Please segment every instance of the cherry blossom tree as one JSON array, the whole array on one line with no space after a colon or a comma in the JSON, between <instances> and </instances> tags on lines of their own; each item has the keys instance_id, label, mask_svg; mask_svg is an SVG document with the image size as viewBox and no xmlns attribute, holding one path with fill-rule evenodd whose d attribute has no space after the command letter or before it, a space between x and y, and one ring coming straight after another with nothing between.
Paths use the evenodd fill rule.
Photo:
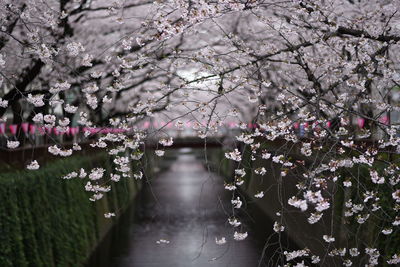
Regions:
<instances>
[{"instance_id":1,"label":"cherry blossom tree","mask_svg":"<svg viewBox=\"0 0 400 267\"><path fill-rule=\"evenodd\" d=\"M399 1L329 0L293 1L263 0L181 1L107 1L103 0L21 1L1 0L0 66L1 84L0 114L14 123L31 122L63 132L77 124L83 127L116 127L123 131L100 135L91 145L105 150L113 157L116 167L111 177L104 177L104 169L78 170L62 178L69 179L78 177L88 179L85 190L93 193L91 200L96 201L111 189L109 184L131 176L141 180L143 172L130 173L130 161L140 161L145 141L155 136L161 147L171 146L174 140L164 132L165 124L150 132L143 131L138 125L145 120L164 120L181 129L188 120L196 134L206 142L208 137L221 132L225 122L233 121L241 125L236 147L224 155L236 165L233 179L224 187L232 193L233 213L228 222L237 230L232 238L239 241L248 237L236 215L236 210L243 209L243 200L237 191L249 175L274 178L284 196L273 229L278 237L291 229L284 217L296 209L306 216L298 218L312 225L327 225L325 234L318 237L326 253L322 255L306 248L290 252L282 246L278 249L280 266L304 266L310 262L324 266L335 261L347 266L364 263L368 266L400 263L398 237L400 197L398 121L391 120L399 110L398 95L400 76L397 69L400 34ZM53 155L70 156L81 147L76 143L71 150L55 143L48 151ZM357 238L357 232L372 228L370 238ZM268 174L269 166L279 166L279 175ZM33 158L27 168L33 171L40 166ZM8 140L8 148L15 149L19 144L17 140ZM272 149L270 143L284 142L279 149ZM261 188L254 198L263 198L265 188ZM345 230L335 231L337 224L346 224ZM228 241L224 238L215 240L221 246ZM163 149L156 149L156 156L164 156ZM258 167L251 163L262 160L265 164ZM291 184L284 180L290 177L297 177ZM247 123L257 124L255 128L246 128ZM342 205L335 202L341 193ZM287 186L294 195L286 196ZM333 207L339 207L339 213L334 213ZM394 245L388 248L384 242Z\"/></svg>"}]
</instances>

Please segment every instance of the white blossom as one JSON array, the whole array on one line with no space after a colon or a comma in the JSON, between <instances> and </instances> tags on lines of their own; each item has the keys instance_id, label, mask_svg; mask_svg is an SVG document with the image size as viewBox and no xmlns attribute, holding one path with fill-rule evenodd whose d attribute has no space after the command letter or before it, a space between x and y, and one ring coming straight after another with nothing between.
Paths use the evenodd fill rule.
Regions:
<instances>
[{"instance_id":1,"label":"white blossom","mask_svg":"<svg viewBox=\"0 0 400 267\"><path fill-rule=\"evenodd\" d=\"M229 218L228 220L229 224L233 226L233 227L237 227L241 225L241 224L242 223L235 218Z\"/></svg>"},{"instance_id":2,"label":"white blossom","mask_svg":"<svg viewBox=\"0 0 400 267\"><path fill-rule=\"evenodd\" d=\"M111 174L110 177L111 180L115 182L118 182L120 180L121 176L117 174Z\"/></svg>"},{"instance_id":3,"label":"white blossom","mask_svg":"<svg viewBox=\"0 0 400 267\"><path fill-rule=\"evenodd\" d=\"M399 264L400 262L400 256L398 254L394 254L391 258L391 259L386 262L389 264Z\"/></svg>"},{"instance_id":4,"label":"white blossom","mask_svg":"<svg viewBox=\"0 0 400 267\"><path fill-rule=\"evenodd\" d=\"M140 170L139 172L134 174L134 178L138 180L138 179L142 179L143 175L143 174Z\"/></svg>"},{"instance_id":5,"label":"white blossom","mask_svg":"<svg viewBox=\"0 0 400 267\"><path fill-rule=\"evenodd\" d=\"M7 108L8 106L8 101L7 100L3 100L0 96L0 107L3 108ZM0 85L1 87L1 83Z\"/></svg>"},{"instance_id":6,"label":"white blossom","mask_svg":"<svg viewBox=\"0 0 400 267\"><path fill-rule=\"evenodd\" d=\"M391 228L386 228L381 231L384 235L388 235L392 233L393 231L393 229Z\"/></svg>"},{"instance_id":7,"label":"white blossom","mask_svg":"<svg viewBox=\"0 0 400 267\"><path fill-rule=\"evenodd\" d=\"M265 192L261 191L254 195L255 198L263 198L264 197L264 193Z\"/></svg>"},{"instance_id":8,"label":"white blossom","mask_svg":"<svg viewBox=\"0 0 400 267\"><path fill-rule=\"evenodd\" d=\"M84 178L88 175L87 174L83 168L81 168L79 174L79 178L83 179Z\"/></svg>"},{"instance_id":9,"label":"white blossom","mask_svg":"<svg viewBox=\"0 0 400 267\"><path fill-rule=\"evenodd\" d=\"M72 172L62 177L62 179L67 179L67 180L78 177L78 173L74 172Z\"/></svg>"},{"instance_id":10,"label":"white blossom","mask_svg":"<svg viewBox=\"0 0 400 267\"><path fill-rule=\"evenodd\" d=\"M173 138L171 137L167 139L163 139L165 138L159 140L159 143L162 145L167 147L168 146L172 146L173 144Z\"/></svg>"},{"instance_id":11,"label":"white blossom","mask_svg":"<svg viewBox=\"0 0 400 267\"><path fill-rule=\"evenodd\" d=\"M227 190L231 191L236 190L236 186L233 184L225 184L224 188Z\"/></svg>"},{"instance_id":12,"label":"white blossom","mask_svg":"<svg viewBox=\"0 0 400 267\"><path fill-rule=\"evenodd\" d=\"M92 169L90 174L89 175L89 179L92 180L98 180L102 178L105 172L105 169L101 168L95 168L93 169Z\"/></svg>"},{"instance_id":13,"label":"white blossom","mask_svg":"<svg viewBox=\"0 0 400 267\"><path fill-rule=\"evenodd\" d=\"M237 232L235 230L234 235L234 240L240 241L246 239L248 235L248 233L246 232L243 233Z\"/></svg>"},{"instance_id":14,"label":"white blossom","mask_svg":"<svg viewBox=\"0 0 400 267\"><path fill-rule=\"evenodd\" d=\"M109 218L117 216L115 214L115 213L108 212L110 213L105 213L104 216L105 218Z\"/></svg>"},{"instance_id":15,"label":"white blossom","mask_svg":"<svg viewBox=\"0 0 400 267\"><path fill-rule=\"evenodd\" d=\"M31 119L35 122L38 123L43 123L44 118L42 113L38 113Z\"/></svg>"},{"instance_id":16,"label":"white blossom","mask_svg":"<svg viewBox=\"0 0 400 267\"><path fill-rule=\"evenodd\" d=\"M34 160L32 161L28 164L26 168L30 170L35 170L39 169L40 165L38 164L37 160Z\"/></svg>"},{"instance_id":17,"label":"white blossom","mask_svg":"<svg viewBox=\"0 0 400 267\"><path fill-rule=\"evenodd\" d=\"M9 141L8 139L7 143L7 147L11 149L15 149L15 148L19 147L20 143L19 141Z\"/></svg>"},{"instance_id":18,"label":"white blossom","mask_svg":"<svg viewBox=\"0 0 400 267\"><path fill-rule=\"evenodd\" d=\"M394 192L392 194L393 199L398 203L400 203L400 189L399 189Z\"/></svg>"},{"instance_id":19,"label":"white blossom","mask_svg":"<svg viewBox=\"0 0 400 267\"><path fill-rule=\"evenodd\" d=\"M325 235L323 235L323 238L325 242L330 243L335 241L335 238L331 236Z\"/></svg>"},{"instance_id":20,"label":"white blossom","mask_svg":"<svg viewBox=\"0 0 400 267\"><path fill-rule=\"evenodd\" d=\"M215 241L217 245L222 245L226 243L226 239L227 238L223 237L220 239L215 238Z\"/></svg>"},{"instance_id":21,"label":"white blossom","mask_svg":"<svg viewBox=\"0 0 400 267\"><path fill-rule=\"evenodd\" d=\"M238 209L241 208L242 204L242 202L238 196L236 199L231 200L231 202L234 208Z\"/></svg>"},{"instance_id":22,"label":"white blossom","mask_svg":"<svg viewBox=\"0 0 400 267\"><path fill-rule=\"evenodd\" d=\"M80 52L84 52L85 50L81 43L77 42L70 42L72 43L68 43L66 47L67 50L69 55L74 57L78 56Z\"/></svg>"},{"instance_id":23,"label":"white blossom","mask_svg":"<svg viewBox=\"0 0 400 267\"><path fill-rule=\"evenodd\" d=\"M283 232L285 228L284 226L277 222L275 222L273 228L274 231L278 233L279 232Z\"/></svg>"},{"instance_id":24,"label":"white blossom","mask_svg":"<svg viewBox=\"0 0 400 267\"><path fill-rule=\"evenodd\" d=\"M155 150L155 154L160 157L164 156L165 152L166 151L160 150Z\"/></svg>"},{"instance_id":25,"label":"white blossom","mask_svg":"<svg viewBox=\"0 0 400 267\"><path fill-rule=\"evenodd\" d=\"M302 212L303 211L306 211L308 209L308 205L306 201L307 200L302 200L297 198L293 196L293 197L288 200L288 204L297 208L300 208Z\"/></svg>"},{"instance_id":26,"label":"white blossom","mask_svg":"<svg viewBox=\"0 0 400 267\"><path fill-rule=\"evenodd\" d=\"M67 105L64 107L65 112L73 114L76 113L76 112L78 108L78 107L73 106L69 104L65 104Z\"/></svg>"},{"instance_id":27,"label":"white blossom","mask_svg":"<svg viewBox=\"0 0 400 267\"><path fill-rule=\"evenodd\" d=\"M80 144L74 143L72 148L74 151L78 151L82 150L81 146L79 145Z\"/></svg>"},{"instance_id":28,"label":"white blossom","mask_svg":"<svg viewBox=\"0 0 400 267\"><path fill-rule=\"evenodd\" d=\"M27 101L34 105L36 107L40 107L45 105L44 100L43 102L44 95L39 94L37 95L28 94Z\"/></svg>"},{"instance_id":29,"label":"white blossom","mask_svg":"<svg viewBox=\"0 0 400 267\"><path fill-rule=\"evenodd\" d=\"M4 59L4 55L2 54L0 54L0 69L4 68L6 64L6 61Z\"/></svg>"},{"instance_id":30,"label":"white blossom","mask_svg":"<svg viewBox=\"0 0 400 267\"><path fill-rule=\"evenodd\" d=\"M360 253L358 250L358 248L350 248L349 251L350 256L355 257L357 257Z\"/></svg>"},{"instance_id":31,"label":"white blossom","mask_svg":"<svg viewBox=\"0 0 400 267\"><path fill-rule=\"evenodd\" d=\"M235 151L225 153L225 157L228 159L234 160L235 161L239 161L237 162L241 161L241 154L238 150L238 149L233 150Z\"/></svg>"},{"instance_id":32,"label":"white blossom","mask_svg":"<svg viewBox=\"0 0 400 267\"><path fill-rule=\"evenodd\" d=\"M170 241L163 239L161 239L155 242L158 244L169 244L170 242Z\"/></svg>"}]
</instances>

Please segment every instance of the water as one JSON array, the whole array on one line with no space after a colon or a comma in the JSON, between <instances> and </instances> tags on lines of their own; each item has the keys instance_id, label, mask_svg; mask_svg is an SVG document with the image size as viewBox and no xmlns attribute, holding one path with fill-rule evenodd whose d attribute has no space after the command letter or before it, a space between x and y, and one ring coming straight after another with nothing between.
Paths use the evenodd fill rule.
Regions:
<instances>
[{"instance_id":1,"label":"water","mask_svg":"<svg viewBox=\"0 0 400 267\"><path fill-rule=\"evenodd\" d=\"M88 267L103 267L107 266L126 267L130 266L137 267L183 267L228 266L232 267L255 266L266 266L259 263L265 239L269 234L259 232L251 221L251 215L241 216L246 218L241 229L249 233L249 237L243 241L234 241L232 237L234 230L226 221L231 211L230 193L223 189L223 179L212 173L208 173L201 161L189 150L180 150L175 158L166 159L164 163L168 169L162 172L144 188L136 200L136 204L123 216L118 224L111 232L90 259ZM227 241L226 245L218 245L214 242L216 237L226 237ZM262 225L264 229L272 229L272 222L264 221ZM166 239L169 243L159 242ZM266 254L263 260L268 260Z\"/></svg>"}]
</instances>

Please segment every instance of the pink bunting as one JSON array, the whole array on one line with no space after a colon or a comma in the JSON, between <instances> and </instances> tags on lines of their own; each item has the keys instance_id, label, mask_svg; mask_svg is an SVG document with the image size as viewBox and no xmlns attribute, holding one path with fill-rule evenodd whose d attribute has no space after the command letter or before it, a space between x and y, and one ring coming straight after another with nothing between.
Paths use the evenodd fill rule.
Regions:
<instances>
[{"instance_id":1,"label":"pink bunting","mask_svg":"<svg viewBox=\"0 0 400 267\"><path fill-rule=\"evenodd\" d=\"M16 135L17 131L18 125L12 124L14 125L9 125L9 128L12 134L15 135Z\"/></svg>"},{"instance_id":2,"label":"pink bunting","mask_svg":"<svg viewBox=\"0 0 400 267\"><path fill-rule=\"evenodd\" d=\"M48 135L50 135L52 133L53 129L52 127L45 127L45 130Z\"/></svg>"},{"instance_id":3,"label":"pink bunting","mask_svg":"<svg viewBox=\"0 0 400 267\"><path fill-rule=\"evenodd\" d=\"M97 128L89 128L89 132L93 135L99 133L100 130Z\"/></svg>"},{"instance_id":4,"label":"pink bunting","mask_svg":"<svg viewBox=\"0 0 400 267\"><path fill-rule=\"evenodd\" d=\"M30 124L29 126L29 130L30 134L33 134L31 135L35 134L36 130L36 125L34 125Z\"/></svg>"},{"instance_id":5,"label":"pink bunting","mask_svg":"<svg viewBox=\"0 0 400 267\"><path fill-rule=\"evenodd\" d=\"M357 119L357 123L359 127L360 128L364 128L365 123L365 119L363 118L359 118Z\"/></svg>"},{"instance_id":6,"label":"pink bunting","mask_svg":"<svg viewBox=\"0 0 400 267\"><path fill-rule=\"evenodd\" d=\"M150 122L146 121L145 123L144 121L143 127L144 129L148 129L150 126Z\"/></svg>"},{"instance_id":7,"label":"pink bunting","mask_svg":"<svg viewBox=\"0 0 400 267\"><path fill-rule=\"evenodd\" d=\"M21 123L21 127L24 133L26 134L28 132L29 128L29 123Z\"/></svg>"},{"instance_id":8,"label":"pink bunting","mask_svg":"<svg viewBox=\"0 0 400 267\"><path fill-rule=\"evenodd\" d=\"M6 127L5 123L0 123L0 134L5 134L5 125Z\"/></svg>"},{"instance_id":9,"label":"pink bunting","mask_svg":"<svg viewBox=\"0 0 400 267\"><path fill-rule=\"evenodd\" d=\"M386 125L388 125L390 120L389 121L389 117L387 116L382 117L380 118L380 122Z\"/></svg>"},{"instance_id":10,"label":"pink bunting","mask_svg":"<svg viewBox=\"0 0 400 267\"><path fill-rule=\"evenodd\" d=\"M73 136L75 136L79 131L79 127L71 127L69 130L70 134Z\"/></svg>"},{"instance_id":11,"label":"pink bunting","mask_svg":"<svg viewBox=\"0 0 400 267\"><path fill-rule=\"evenodd\" d=\"M43 126L39 127L37 129L39 133L39 134L44 135L46 132L46 128Z\"/></svg>"},{"instance_id":12,"label":"pink bunting","mask_svg":"<svg viewBox=\"0 0 400 267\"><path fill-rule=\"evenodd\" d=\"M327 121L326 123L326 127L329 128L331 128L332 124L330 121Z\"/></svg>"}]
</instances>

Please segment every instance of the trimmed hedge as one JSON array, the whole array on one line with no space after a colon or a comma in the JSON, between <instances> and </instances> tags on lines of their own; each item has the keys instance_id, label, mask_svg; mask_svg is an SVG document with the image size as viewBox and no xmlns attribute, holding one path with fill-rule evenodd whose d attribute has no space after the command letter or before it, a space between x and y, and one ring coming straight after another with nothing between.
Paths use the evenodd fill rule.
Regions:
<instances>
[{"instance_id":1,"label":"trimmed hedge","mask_svg":"<svg viewBox=\"0 0 400 267\"><path fill-rule=\"evenodd\" d=\"M123 208L128 205L132 196L132 180L124 179L112 185L112 191L104 196L102 200L94 203L88 200L90 196L84 189L85 180L77 178L70 180L61 180L61 176L81 168L89 169L93 167L102 167L109 170L111 165L108 158L104 153L93 157L76 156L52 162L38 170L34 171L21 170L10 173L0 174L0 266L4 267L11 266L32 266L36 267L45 266L82 266L95 246L112 224L112 220L104 219L103 212L114 207Z\"/></svg>"}]
</instances>

